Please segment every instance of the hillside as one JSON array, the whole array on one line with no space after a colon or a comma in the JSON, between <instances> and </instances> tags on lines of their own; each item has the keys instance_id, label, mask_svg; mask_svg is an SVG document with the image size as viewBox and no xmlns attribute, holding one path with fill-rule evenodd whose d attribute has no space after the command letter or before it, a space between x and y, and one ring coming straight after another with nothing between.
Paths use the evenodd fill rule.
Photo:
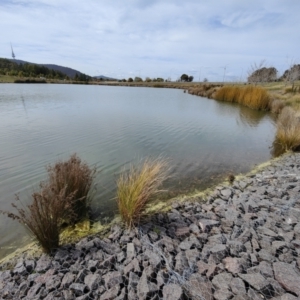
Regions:
<instances>
[{"instance_id":1,"label":"hillside","mask_svg":"<svg viewBox=\"0 0 300 300\"><path fill-rule=\"evenodd\" d=\"M38 64L21 60L16 60L18 59L12 60L14 59L8 59L11 61L20 65L21 64L29 64L43 66L49 69L53 70L58 71L66 75L71 78L74 78L76 74L80 75L83 74L83 73L77 70L67 67L57 65L53 64Z\"/></svg>"}]
</instances>

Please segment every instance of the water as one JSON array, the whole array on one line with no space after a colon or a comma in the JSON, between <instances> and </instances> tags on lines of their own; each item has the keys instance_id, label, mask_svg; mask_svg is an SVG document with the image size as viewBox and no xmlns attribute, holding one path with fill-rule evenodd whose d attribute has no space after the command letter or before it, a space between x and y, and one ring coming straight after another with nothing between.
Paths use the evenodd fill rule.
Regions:
<instances>
[{"instance_id":1,"label":"water","mask_svg":"<svg viewBox=\"0 0 300 300\"><path fill-rule=\"evenodd\" d=\"M270 148L273 142L275 129L272 117L268 114L251 110L234 104L222 103L204 98L189 95L180 90L144 88L73 85L34 85L0 84L0 91L0 210L9 210L17 192L23 203L29 203L31 193L46 176L45 166L61 159L65 159L75 152L92 166L96 165L100 171L97 176L97 190L93 204L94 217L100 218L113 216L116 212L115 195L115 181L123 166L127 168L130 162L135 163L146 157L162 156L170 160L172 167L172 177L165 185L166 193L161 197L166 198L182 193L191 192L196 189L202 189L216 182L229 173L238 173L247 171L255 165L271 158ZM22 226L0 214L0 257L12 251L27 242L28 238Z\"/></svg>"}]
</instances>

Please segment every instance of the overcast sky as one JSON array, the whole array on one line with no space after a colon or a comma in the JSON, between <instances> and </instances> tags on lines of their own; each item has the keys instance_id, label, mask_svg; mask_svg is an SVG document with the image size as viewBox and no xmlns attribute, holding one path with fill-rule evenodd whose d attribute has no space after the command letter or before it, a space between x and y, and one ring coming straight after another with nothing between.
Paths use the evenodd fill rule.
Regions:
<instances>
[{"instance_id":1,"label":"overcast sky","mask_svg":"<svg viewBox=\"0 0 300 300\"><path fill-rule=\"evenodd\" d=\"M104 75L119 78L139 76L160 77L176 79L183 73L193 75L197 81L206 77L210 81L222 81L225 72L225 80L234 80L245 79L251 65L266 59L266 65L274 66L281 72L294 62L300 63L300 0L294 0L166 0L53 0L0 0L0 24L1 28L0 49L0 57L11 58L11 42L17 59L38 63L51 63L71 67L90 75Z\"/></svg>"}]
</instances>

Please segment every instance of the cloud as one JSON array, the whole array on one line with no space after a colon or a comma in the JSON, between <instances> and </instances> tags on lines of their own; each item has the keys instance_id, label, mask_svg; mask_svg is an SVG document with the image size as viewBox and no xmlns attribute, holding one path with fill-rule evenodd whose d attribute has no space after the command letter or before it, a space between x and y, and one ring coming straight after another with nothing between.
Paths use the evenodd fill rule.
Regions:
<instances>
[{"instance_id":1,"label":"cloud","mask_svg":"<svg viewBox=\"0 0 300 300\"><path fill-rule=\"evenodd\" d=\"M298 17L300 2L291 0L267 0L263 1L255 0L250 2L234 0L223 1L175 0L156 1L134 0L97 1L93 0L80 1L36 0L19 1L13 0L1 0L0 5L0 23L3 29L0 44L0 57L10 57L10 42L12 42L17 58L40 63L54 63L76 68L90 75L120 74L128 75L130 71L139 70L142 77L168 77L172 68L174 78L189 70L199 70L203 66L209 66L211 70L209 80L219 80L223 78L222 65L227 64L229 73L240 75L241 68L247 69L251 63L265 59L276 67L284 69L287 55L297 61L300 60L298 52L300 42L298 29L300 21Z\"/></svg>"}]
</instances>

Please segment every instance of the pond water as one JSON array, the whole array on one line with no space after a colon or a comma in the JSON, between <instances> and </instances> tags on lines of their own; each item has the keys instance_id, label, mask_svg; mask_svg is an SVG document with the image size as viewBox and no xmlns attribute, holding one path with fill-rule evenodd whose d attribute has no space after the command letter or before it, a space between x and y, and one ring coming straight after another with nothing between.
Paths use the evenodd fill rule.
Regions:
<instances>
[{"instance_id":1,"label":"pond water","mask_svg":"<svg viewBox=\"0 0 300 300\"><path fill-rule=\"evenodd\" d=\"M181 90L171 89L70 85L30 84L31 85L0 84L0 210L12 210L11 204L17 192L23 203L29 203L32 192L46 176L45 166L61 159L66 159L75 152L85 161L101 170L97 176L97 191L92 204L94 216L99 219L111 217L116 213L115 192L115 180L122 169L145 158L162 156L170 160L172 178L164 186L165 194L161 198L169 198L179 194L202 189L215 183L230 173L236 174L250 170L254 165L267 160L271 157L270 149L274 138L275 126L271 115L253 110L233 104L219 102L187 94ZM0 258L28 241L28 237L21 225L0 214Z\"/></svg>"}]
</instances>

